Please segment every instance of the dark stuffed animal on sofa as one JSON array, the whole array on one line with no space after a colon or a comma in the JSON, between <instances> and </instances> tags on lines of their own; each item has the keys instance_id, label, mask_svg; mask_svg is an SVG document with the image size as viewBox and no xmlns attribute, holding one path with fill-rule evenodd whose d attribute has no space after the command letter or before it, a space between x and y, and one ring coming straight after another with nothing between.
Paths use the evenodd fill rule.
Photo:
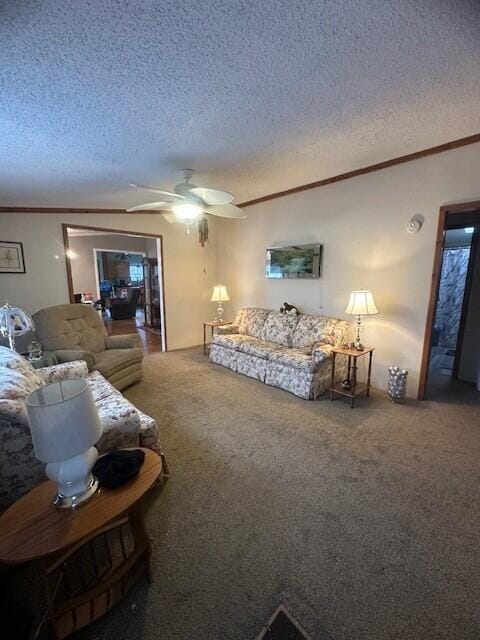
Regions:
<instances>
[{"instance_id":1,"label":"dark stuffed animal on sofa","mask_svg":"<svg viewBox=\"0 0 480 640\"><path fill-rule=\"evenodd\" d=\"M300 311L297 307L286 302L284 302L282 306L281 308L280 306L280 312L284 314L295 315L300 315Z\"/></svg>"}]
</instances>

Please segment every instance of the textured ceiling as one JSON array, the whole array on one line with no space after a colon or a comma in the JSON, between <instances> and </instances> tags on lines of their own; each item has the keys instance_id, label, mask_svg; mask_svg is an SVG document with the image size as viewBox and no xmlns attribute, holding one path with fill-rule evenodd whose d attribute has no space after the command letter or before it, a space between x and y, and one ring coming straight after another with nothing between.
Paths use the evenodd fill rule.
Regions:
<instances>
[{"instance_id":1,"label":"textured ceiling","mask_svg":"<svg viewBox=\"0 0 480 640\"><path fill-rule=\"evenodd\" d=\"M0 205L124 206L150 200L149 194L127 189L130 181L172 186L184 165L196 168L196 183L231 190L239 202L480 132L480 2L474 0L97 0L0 0Z\"/></svg>"}]
</instances>

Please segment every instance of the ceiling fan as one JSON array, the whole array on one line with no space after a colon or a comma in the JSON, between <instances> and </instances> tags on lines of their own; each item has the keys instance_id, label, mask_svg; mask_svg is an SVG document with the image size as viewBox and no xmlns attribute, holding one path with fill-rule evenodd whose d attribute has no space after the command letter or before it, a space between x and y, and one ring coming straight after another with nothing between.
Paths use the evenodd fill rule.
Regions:
<instances>
[{"instance_id":1,"label":"ceiling fan","mask_svg":"<svg viewBox=\"0 0 480 640\"><path fill-rule=\"evenodd\" d=\"M194 173L193 169L182 169L182 175L185 181L176 185L173 192L159 188L138 184L130 184L131 187L148 190L161 194L161 199L158 201L145 203L129 208L126 212L131 212L152 210L161 213L173 213L176 219L189 225L195 223L206 214L223 218L247 218L245 212L240 208L232 204L233 195L225 191L216 189L199 187L190 181Z\"/></svg>"}]
</instances>

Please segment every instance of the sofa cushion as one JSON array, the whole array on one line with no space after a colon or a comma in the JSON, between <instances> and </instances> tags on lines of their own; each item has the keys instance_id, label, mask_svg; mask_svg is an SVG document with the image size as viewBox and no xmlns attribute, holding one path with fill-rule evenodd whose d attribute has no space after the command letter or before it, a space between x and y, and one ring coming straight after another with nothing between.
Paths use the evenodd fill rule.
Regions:
<instances>
[{"instance_id":1,"label":"sofa cushion","mask_svg":"<svg viewBox=\"0 0 480 640\"><path fill-rule=\"evenodd\" d=\"M114 349L101 352L97 354L97 362L94 368L107 378L133 364L142 362L143 356L142 350L138 348L134 348L132 349Z\"/></svg>"},{"instance_id":2,"label":"sofa cushion","mask_svg":"<svg viewBox=\"0 0 480 640\"><path fill-rule=\"evenodd\" d=\"M6 347L0 347L0 398L7 400L25 399L31 393L44 385L42 378L25 358L16 352Z\"/></svg>"},{"instance_id":3,"label":"sofa cushion","mask_svg":"<svg viewBox=\"0 0 480 640\"><path fill-rule=\"evenodd\" d=\"M311 354L306 352L304 349L286 348L280 348L270 352L268 357L269 361L305 371L313 372L317 365Z\"/></svg>"},{"instance_id":4,"label":"sofa cushion","mask_svg":"<svg viewBox=\"0 0 480 640\"><path fill-rule=\"evenodd\" d=\"M292 341L295 328L298 322L298 316L294 316L272 311L268 315L264 325L261 337L262 340L279 344L288 347L292 347Z\"/></svg>"},{"instance_id":5,"label":"sofa cushion","mask_svg":"<svg viewBox=\"0 0 480 640\"><path fill-rule=\"evenodd\" d=\"M296 348L312 348L315 342L321 342L335 346L340 344L345 340L348 323L337 319L324 316L310 315L301 315L296 326L295 331L293 335L292 346Z\"/></svg>"},{"instance_id":6,"label":"sofa cushion","mask_svg":"<svg viewBox=\"0 0 480 640\"><path fill-rule=\"evenodd\" d=\"M213 338L213 344L244 353L250 354L260 358L267 359L270 352L281 348L280 346L272 342L267 342L251 336L236 334L230 335L215 335Z\"/></svg>"},{"instance_id":7,"label":"sofa cushion","mask_svg":"<svg viewBox=\"0 0 480 640\"><path fill-rule=\"evenodd\" d=\"M238 350L239 346L247 337L247 336L239 334L233 334L221 335L217 334L212 337L212 343L227 348L234 350Z\"/></svg>"},{"instance_id":8,"label":"sofa cushion","mask_svg":"<svg viewBox=\"0 0 480 640\"><path fill-rule=\"evenodd\" d=\"M243 308L238 312L234 323L238 328L240 334L247 335L261 339L262 337L262 332L265 322L270 311L266 309L256 308Z\"/></svg>"},{"instance_id":9,"label":"sofa cushion","mask_svg":"<svg viewBox=\"0 0 480 640\"><path fill-rule=\"evenodd\" d=\"M97 353L105 349L105 340L107 333L103 321L95 309L89 305L75 304L67 304L54 306L41 310L33 315L37 335L44 349L54 351L59 350L80 349Z\"/></svg>"},{"instance_id":10,"label":"sofa cushion","mask_svg":"<svg viewBox=\"0 0 480 640\"><path fill-rule=\"evenodd\" d=\"M0 399L0 512L1 512L35 485L45 479L45 464L39 461L34 455L27 414L24 400L6 400Z\"/></svg>"},{"instance_id":11,"label":"sofa cushion","mask_svg":"<svg viewBox=\"0 0 480 640\"><path fill-rule=\"evenodd\" d=\"M9 369L14 369L25 373L28 377L32 378L38 375L37 371L26 358L16 351L13 351L9 348L5 346L0 346L0 367L6 367Z\"/></svg>"},{"instance_id":12,"label":"sofa cushion","mask_svg":"<svg viewBox=\"0 0 480 640\"><path fill-rule=\"evenodd\" d=\"M248 354L259 358L268 359L270 354L275 351L282 349L282 347L276 343L263 341L253 337L246 337L239 345L239 352Z\"/></svg>"}]
</instances>

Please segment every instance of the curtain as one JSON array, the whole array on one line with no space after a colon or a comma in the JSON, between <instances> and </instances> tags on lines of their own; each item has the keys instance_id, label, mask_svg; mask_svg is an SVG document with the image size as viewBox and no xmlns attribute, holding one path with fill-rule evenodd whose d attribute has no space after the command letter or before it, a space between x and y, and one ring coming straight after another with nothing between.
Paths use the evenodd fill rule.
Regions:
<instances>
[{"instance_id":1,"label":"curtain","mask_svg":"<svg viewBox=\"0 0 480 640\"><path fill-rule=\"evenodd\" d=\"M439 345L451 348L456 348L459 327L460 321L468 266L470 251L470 247L462 247L460 248L448 248L444 250L435 325L440 329Z\"/></svg>"}]
</instances>

